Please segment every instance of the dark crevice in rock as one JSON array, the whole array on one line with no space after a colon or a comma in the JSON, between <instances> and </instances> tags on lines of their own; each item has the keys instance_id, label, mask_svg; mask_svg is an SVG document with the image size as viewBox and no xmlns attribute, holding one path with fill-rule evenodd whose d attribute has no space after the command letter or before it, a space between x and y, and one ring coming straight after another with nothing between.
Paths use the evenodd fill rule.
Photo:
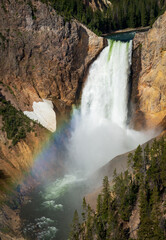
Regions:
<instances>
[{"instance_id":1,"label":"dark crevice in rock","mask_svg":"<svg viewBox=\"0 0 166 240\"><path fill-rule=\"evenodd\" d=\"M129 116L131 120L130 122L130 126L135 129L146 128L146 121L144 113L140 110L140 104L139 93L138 88L140 75L142 68L142 62L141 64L142 58L141 59L142 49L142 44L138 44L140 45L135 49L133 50L132 57L132 64L130 80L131 79L130 85L131 83L130 90L131 88L129 99L130 104L129 105Z\"/></svg>"}]
</instances>

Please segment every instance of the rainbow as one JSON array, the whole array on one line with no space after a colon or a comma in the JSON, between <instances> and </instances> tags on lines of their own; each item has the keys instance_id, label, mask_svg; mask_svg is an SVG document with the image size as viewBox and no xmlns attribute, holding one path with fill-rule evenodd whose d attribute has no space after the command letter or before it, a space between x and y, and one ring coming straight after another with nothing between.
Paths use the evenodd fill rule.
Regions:
<instances>
[{"instance_id":1,"label":"rainbow","mask_svg":"<svg viewBox=\"0 0 166 240\"><path fill-rule=\"evenodd\" d=\"M20 182L29 182L29 179L35 180L38 182L48 181L53 177L54 179L63 175L64 174L65 166L67 163L67 158L66 153L67 155L67 144L69 140L74 123L73 124L74 118L74 111L72 111L71 117L68 121L64 120L61 124L58 125L56 132L52 133L49 133L48 137L46 139L41 145L41 147L37 153L35 153L33 159L31 168L26 172Z\"/></svg>"}]
</instances>

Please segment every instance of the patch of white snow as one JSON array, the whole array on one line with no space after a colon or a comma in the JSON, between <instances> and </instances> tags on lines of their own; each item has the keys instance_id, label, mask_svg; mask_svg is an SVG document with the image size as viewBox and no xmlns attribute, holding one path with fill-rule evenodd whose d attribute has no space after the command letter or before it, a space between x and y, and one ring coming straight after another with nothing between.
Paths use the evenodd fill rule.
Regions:
<instances>
[{"instance_id":1,"label":"patch of white snow","mask_svg":"<svg viewBox=\"0 0 166 240\"><path fill-rule=\"evenodd\" d=\"M43 102L33 102L33 112L28 111L24 111L24 114L31 119L36 121L40 123L43 126L52 132L55 132L56 130L56 115L54 110L53 109L53 105L51 101L43 99Z\"/></svg>"}]
</instances>

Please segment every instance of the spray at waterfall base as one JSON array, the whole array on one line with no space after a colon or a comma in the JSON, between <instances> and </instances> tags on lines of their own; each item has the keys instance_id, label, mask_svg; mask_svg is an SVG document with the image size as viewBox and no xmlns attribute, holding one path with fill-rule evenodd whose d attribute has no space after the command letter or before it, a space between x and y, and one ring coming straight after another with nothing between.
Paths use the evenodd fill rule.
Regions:
<instances>
[{"instance_id":1,"label":"spray at waterfall base","mask_svg":"<svg viewBox=\"0 0 166 240\"><path fill-rule=\"evenodd\" d=\"M118 155L131 150L150 139L154 135L154 131L146 132L146 133L135 131L127 126L128 118L129 81L131 63L132 45L132 41L124 42L108 40L108 45L102 52L96 61L92 65L90 68L88 78L83 90L80 109L75 109L73 113L73 117L71 121L72 126L71 137L68 144L69 162L73 162L72 166L76 166L82 169L87 173L91 173L109 161L114 157Z\"/></svg>"},{"instance_id":2,"label":"spray at waterfall base","mask_svg":"<svg viewBox=\"0 0 166 240\"><path fill-rule=\"evenodd\" d=\"M150 132L146 134L132 130L127 126L129 87L129 78L131 63L132 45L132 41L124 42L109 40L108 45L101 53L95 62L91 65L86 83L83 90L80 108L74 109L71 121L60 131L55 133L49 146L40 156L33 167L32 172L34 175L39 169L39 177L41 172L44 177L43 165L48 172L52 172L53 177L46 179L43 187L35 193L32 201L36 202L36 206L38 210L33 216L29 216L24 207L24 216L32 229L38 220L43 221L47 218L48 222L41 225L40 231L33 229L31 234L31 238L37 237L37 239L47 239L54 227L54 237L49 239L64 239L65 234L69 231L69 224L73 216L66 211L71 207L67 204L79 204L81 207L81 198L77 199L78 195L81 196L84 194L84 189L81 189L79 183L89 175L116 156L123 153L131 150L150 139L154 133ZM63 161L68 174L60 179L56 179L56 169L53 170L54 162L60 162ZM62 215L66 220L65 225L62 219ZM75 210L79 206L72 206ZM29 230L25 229L27 235ZM73 201L76 197L77 202ZM80 188L82 192L78 192ZM27 207L30 209L31 205ZM50 163L51 171L49 167Z\"/></svg>"}]
</instances>

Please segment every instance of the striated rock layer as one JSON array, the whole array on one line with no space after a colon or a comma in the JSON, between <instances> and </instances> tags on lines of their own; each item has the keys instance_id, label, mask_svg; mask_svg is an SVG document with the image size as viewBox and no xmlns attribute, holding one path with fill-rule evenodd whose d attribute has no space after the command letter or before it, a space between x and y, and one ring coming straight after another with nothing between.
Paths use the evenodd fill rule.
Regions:
<instances>
[{"instance_id":1,"label":"striated rock layer","mask_svg":"<svg viewBox=\"0 0 166 240\"><path fill-rule=\"evenodd\" d=\"M74 20L71 23L67 22L60 16L49 6L38 1L20 1L13 0L9 1L3 1L3 8L0 8L0 81L9 86L15 97L15 101L22 111L32 110L32 105L34 101L41 101L41 99L48 99L53 102L56 113L64 113L71 109L72 104L76 102L79 97L81 87L90 64L98 55L106 44L106 41L98 37L84 26Z\"/></svg>"},{"instance_id":2,"label":"striated rock layer","mask_svg":"<svg viewBox=\"0 0 166 240\"><path fill-rule=\"evenodd\" d=\"M132 85L132 91L131 98L133 114L133 124L135 129L150 128L158 126L162 121L166 115L166 12L161 16L160 16L154 24L152 28L147 32L141 33L137 33L133 41L133 46Z\"/></svg>"}]
</instances>

